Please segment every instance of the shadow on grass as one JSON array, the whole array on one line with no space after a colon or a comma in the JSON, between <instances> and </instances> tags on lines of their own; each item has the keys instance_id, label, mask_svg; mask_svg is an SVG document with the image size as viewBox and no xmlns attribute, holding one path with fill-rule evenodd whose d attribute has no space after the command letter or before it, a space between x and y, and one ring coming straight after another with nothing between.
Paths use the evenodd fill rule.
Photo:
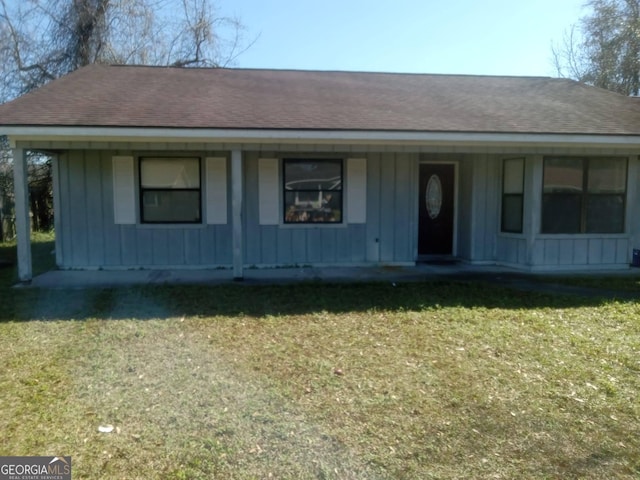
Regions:
<instances>
[{"instance_id":1,"label":"shadow on grass","mask_svg":"<svg viewBox=\"0 0 640 480\"><path fill-rule=\"evenodd\" d=\"M158 285L116 288L74 289L11 289L17 278L15 264L15 245L0 245L0 258L11 262L14 266L0 269L0 321L61 320L83 320L95 318L128 319L151 319L187 316L241 316L258 317L309 314L320 312L337 313L379 311L419 311L443 307L480 308L496 308L512 310L535 308L575 308L601 305L607 301L601 298L553 294L518 290L476 279L445 280L393 285L387 282L371 283L337 284L314 282L276 286L221 285L217 286L174 286ZM35 274L54 268L52 236L34 243L32 248Z\"/></svg>"},{"instance_id":2,"label":"shadow on grass","mask_svg":"<svg viewBox=\"0 0 640 480\"><path fill-rule=\"evenodd\" d=\"M53 233L35 233L31 251L32 255L33 270L34 276L51 270L55 268L55 255L54 257L55 242ZM16 245L13 243L0 243L0 286L4 287L14 284L17 280L17 259Z\"/></svg>"},{"instance_id":3,"label":"shadow on grass","mask_svg":"<svg viewBox=\"0 0 640 480\"><path fill-rule=\"evenodd\" d=\"M0 321L19 321L61 319L81 320L93 318L134 319L150 319L192 316L212 317L219 316L257 317L310 314L320 312L337 313L379 311L419 311L449 307L472 308L496 308L514 310L541 308L573 308L603 305L604 299L570 296L559 296L513 290L477 281L469 282L445 281L391 285L387 283L353 284L319 284L309 283L279 286L248 286L228 285L208 287L204 286L148 286L144 287L72 290L2 289L0 296L1 304Z\"/></svg>"}]
</instances>

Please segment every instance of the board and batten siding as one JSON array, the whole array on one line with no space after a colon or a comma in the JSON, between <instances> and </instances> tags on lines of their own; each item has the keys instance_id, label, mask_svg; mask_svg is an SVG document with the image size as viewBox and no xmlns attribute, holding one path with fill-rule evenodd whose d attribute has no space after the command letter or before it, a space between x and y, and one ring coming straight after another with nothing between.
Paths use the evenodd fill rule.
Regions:
<instances>
[{"instance_id":1,"label":"board and batten siding","mask_svg":"<svg viewBox=\"0 0 640 480\"><path fill-rule=\"evenodd\" d=\"M107 151L71 150L57 158L60 193L59 217L60 227L58 264L60 268L137 268L172 267L201 268L232 265L232 237L228 198L230 194L228 160L219 155L202 155L202 195L205 203L203 214L206 223L195 225L140 225L139 220L139 188L137 154ZM294 265L328 265L382 263L411 264L415 259L417 228L416 186L417 155L386 153L341 156L344 160L344 223L339 225L282 225L281 153L274 155L244 152L243 242L245 266ZM207 208L213 202L221 202L226 197L225 212L214 212ZM226 182L219 182L224 174Z\"/></svg>"},{"instance_id":2,"label":"board and batten siding","mask_svg":"<svg viewBox=\"0 0 640 480\"><path fill-rule=\"evenodd\" d=\"M60 268L212 267L230 265L232 261L231 250L231 231L226 212L215 213L206 207L213 201L222 201L224 193L212 191L214 187L229 184L207 176L210 169L226 176L226 159L222 162L218 156L203 157L202 194L207 201L203 215L212 224L185 225L140 225L137 221L139 214L137 163L134 156L106 151L80 150L72 150L58 156L58 181L60 189L59 226L62 232L55 241L59 242L57 261ZM131 186L135 189L133 196L134 203L129 210L124 199L131 201ZM124 179L124 172L134 172L133 183Z\"/></svg>"},{"instance_id":3,"label":"board and batten siding","mask_svg":"<svg viewBox=\"0 0 640 480\"><path fill-rule=\"evenodd\" d=\"M471 260L475 262L488 262L495 261L497 252L496 247L497 234L500 228L500 195L501 161L498 157L487 155L479 155L472 158L473 179L472 184L471 239Z\"/></svg>"},{"instance_id":4,"label":"board and batten siding","mask_svg":"<svg viewBox=\"0 0 640 480\"><path fill-rule=\"evenodd\" d=\"M612 268L626 268L631 261L632 248L639 248L633 244L634 233L637 229L634 210L638 204L637 192L638 170L638 157L630 157L628 167L626 232L621 234L597 234L553 235L540 233L540 225L543 166L543 156L535 155L527 158L526 173L534 177L529 181L525 177L525 210L528 204L538 216L538 221L530 221L532 231L526 233L530 239L527 264L534 270L593 269Z\"/></svg>"},{"instance_id":5,"label":"board and batten siding","mask_svg":"<svg viewBox=\"0 0 640 480\"><path fill-rule=\"evenodd\" d=\"M534 270L592 269L605 268L625 268L631 262L631 249L640 247L633 245L634 232L639 228L629 206L638 204L637 180L638 176L638 162L636 157L630 158L627 206L627 233L608 235L583 234L571 235L546 235L540 233L543 163L543 155L525 155L524 228L522 234L502 233L500 224L502 183L502 161L510 156L488 155L467 155L460 163L460 193L459 243L458 256L473 263L493 263Z\"/></svg>"},{"instance_id":6,"label":"board and batten siding","mask_svg":"<svg viewBox=\"0 0 640 480\"><path fill-rule=\"evenodd\" d=\"M242 250L245 267L258 266L398 264L414 264L417 254L418 194L418 169L420 162L435 158L425 154L384 152L313 154L253 151L243 153ZM139 219L138 155L126 151L70 150L56 158L56 183L58 187L56 256L59 268L200 268L231 267L233 261L230 166L228 154L213 152L200 155L203 205L203 225L140 225ZM539 270L624 267L630 263L632 250L640 247L640 221L634 208L639 204L640 165L637 157L630 158L627 206L627 232L619 235L543 235L539 232L542 179L542 154L526 156L525 185L525 227L522 234L500 233L502 156L490 154L466 154L455 157L458 167L458 185L457 256L472 263L496 263ZM339 225L283 225L282 158L302 158L340 158L344 160L343 179L343 223Z\"/></svg>"},{"instance_id":7,"label":"board and batten siding","mask_svg":"<svg viewBox=\"0 0 640 480\"><path fill-rule=\"evenodd\" d=\"M343 208L344 222L339 225L283 225L282 180L282 158L300 158L300 154L252 152L245 154L245 176L244 257L246 266L301 265L329 265L379 263L412 263L415 259L415 194L412 186L417 156L410 154L332 155L344 159L343 180ZM313 158L325 158L314 154Z\"/></svg>"},{"instance_id":8,"label":"board and batten siding","mask_svg":"<svg viewBox=\"0 0 640 480\"><path fill-rule=\"evenodd\" d=\"M496 244L500 218L499 207L500 200L499 175L500 162L498 157L480 154L472 155L468 154L450 157L450 161L455 161L458 167L457 224L457 246L455 254L459 258L472 263L492 263L496 261Z\"/></svg>"},{"instance_id":9,"label":"board and batten siding","mask_svg":"<svg viewBox=\"0 0 640 480\"><path fill-rule=\"evenodd\" d=\"M502 264L523 267L541 271L602 269L609 268L625 268L629 265L633 248L639 248L634 241L637 235L639 225L632 207L638 204L638 192L639 170L637 157L631 157L629 161L627 195L626 232L621 234L561 234L553 235L540 233L543 165L543 155L526 156L525 179L524 229L522 234L499 234L497 242L497 261Z\"/></svg>"},{"instance_id":10,"label":"board and batten siding","mask_svg":"<svg viewBox=\"0 0 640 480\"><path fill-rule=\"evenodd\" d=\"M518 236L514 234L507 235L499 235L497 239L497 254L496 258L499 263L511 266L523 266L527 264L527 244L526 240L522 235Z\"/></svg>"},{"instance_id":11,"label":"board and batten siding","mask_svg":"<svg viewBox=\"0 0 640 480\"><path fill-rule=\"evenodd\" d=\"M539 269L559 269L573 267L592 268L596 267L605 268L625 267L630 264L629 239L625 236L607 235L603 236L583 235L575 235L571 236L560 236L553 238L546 236L536 238L532 252L532 267Z\"/></svg>"},{"instance_id":12,"label":"board and batten siding","mask_svg":"<svg viewBox=\"0 0 640 480\"><path fill-rule=\"evenodd\" d=\"M462 157L459 162L458 185L458 194L457 198L458 204L457 247L457 256L462 259L467 260L471 260L472 248L472 227L473 183L473 167L470 158Z\"/></svg>"}]
</instances>

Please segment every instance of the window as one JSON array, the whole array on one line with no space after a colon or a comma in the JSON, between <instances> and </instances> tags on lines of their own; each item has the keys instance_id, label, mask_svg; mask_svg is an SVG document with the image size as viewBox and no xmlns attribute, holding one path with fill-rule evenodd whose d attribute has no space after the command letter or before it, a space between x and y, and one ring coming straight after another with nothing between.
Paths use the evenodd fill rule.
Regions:
<instances>
[{"instance_id":1,"label":"window","mask_svg":"<svg viewBox=\"0 0 640 480\"><path fill-rule=\"evenodd\" d=\"M523 158L516 158L514 159L505 159L503 163L502 205L502 218L501 229L503 232L522 233L523 225L524 170L524 166L525 162Z\"/></svg>"},{"instance_id":2,"label":"window","mask_svg":"<svg viewBox=\"0 0 640 480\"><path fill-rule=\"evenodd\" d=\"M141 222L146 223L201 223L200 158L140 158L140 174Z\"/></svg>"},{"instance_id":3,"label":"window","mask_svg":"<svg viewBox=\"0 0 640 480\"><path fill-rule=\"evenodd\" d=\"M627 175L627 160L623 158L601 157L584 158L572 157L551 157L544 159L543 198L542 211L542 233L622 233L624 229L625 206Z\"/></svg>"},{"instance_id":4,"label":"window","mask_svg":"<svg viewBox=\"0 0 640 480\"><path fill-rule=\"evenodd\" d=\"M284 173L283 177L284 187L284 223L341 223L343 210L342 193L342 160L307 160L285 159L283 167Z\"/></svg>"}]
</instances>

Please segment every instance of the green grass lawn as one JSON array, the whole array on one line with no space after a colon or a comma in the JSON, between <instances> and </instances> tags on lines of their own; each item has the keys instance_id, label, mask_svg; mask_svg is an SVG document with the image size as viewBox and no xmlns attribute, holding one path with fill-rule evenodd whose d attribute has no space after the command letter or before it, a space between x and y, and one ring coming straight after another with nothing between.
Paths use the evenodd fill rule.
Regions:
<instances>
[{"instance_id":1,"label":"green grass lawn","mask_svg":"<svg viewBox=\"0 0 640 480\"><path fill-rule=\"evenodd\" d=\"M640 269L635 268L630 272L626 272L615 275L607 274L596 276L587 274L577 275L565 275L543 276L535 277L540 281L584 287L614 291L640 293Z\"/></svg>"},{"instance_id":2,"label":"green grass lawn","mask_svg":"<svg viewBox=\"0 0 640 480\"><path fill-rule=\"evenodd\" d=\"M72 455L74 478L281 479L387 479L640 478L640 308L639 304L517 292L477 283L360 284L340 285L309 283L293 286L146 287L121 289L58 290L12 289L8 286L16 274L9 269L0 270L0 455ZM47 263L53 245L46 239L35 244L34 256ZM98 426L113 425L113 433L99 433ZM0 254L11 255L11 246L4 246Z\"/></svg>"}]
</instances>

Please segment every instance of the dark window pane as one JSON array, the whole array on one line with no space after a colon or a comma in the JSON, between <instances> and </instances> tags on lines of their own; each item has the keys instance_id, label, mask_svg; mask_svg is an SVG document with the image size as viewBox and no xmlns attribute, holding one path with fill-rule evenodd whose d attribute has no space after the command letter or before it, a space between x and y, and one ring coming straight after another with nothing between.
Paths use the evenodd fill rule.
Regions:
<instances>
[{"instance_id":1,"label":"dark window pane","mask_svg":"<svg viewBox=\"0 0 640 480\"><path fill-rule=\"evenodd\" d=\"M189 223L200 222L200 194L199 190L144 190L142 197L142 221L147 222L178 223Z\"/></svg>"},{"instance_id":2,"label":"dark window pane","mask_svg":"<svg viewBox=\"0 0 640 480\"><path fill-rule=\"evenodd\" d=\"M321 192L317 191L286 191L284 200L285 204L285 223L340 223L342 220L341 216L342 202L342 193L338 191Z\"/></svg>"},{"instance_id":3,"label":"dark window pane","mask_svg":"<svg viewBox=\"0 0 640 480\"><path fill-rule=\"evenodd\" d=\"M587 199L587 208L586 233L623 233L624 229L624 217L625 213L624 202L624 197L621 195L589 195Z\"/></svg>"},{"instance_id":4,"label":"dark window pane","mask_svg":"<svg viewBox=\"0 0 640 480\"><path fill-rule=\"evenodd\" d=\"M544 182L542 228L542 233L624 233L627 172L627 159L619 157L600 157L578 158L565 157L561 158L544 158Z\"/></svg>"},{"instance_id":5,"label":"dark window pane","mask_svg":"<svg viewBox=\"0 0 640 480\"><path fill-rule=\"evenodd\" d=\"M523 195L503 195L502 214L502 231L504 232L521 233L523 225Z\"/></svg>"},{"instance_id":6,"label":"dark window pane","mask_svg":"<svg viewBox=\"0 0 640 480\"><path fill-rule=\"evenodd\" d=\"M571 194L554 194L543 194L542 217L542 233L580 233L581 227L581 195Z\"/></svg>"}]
</instances>

